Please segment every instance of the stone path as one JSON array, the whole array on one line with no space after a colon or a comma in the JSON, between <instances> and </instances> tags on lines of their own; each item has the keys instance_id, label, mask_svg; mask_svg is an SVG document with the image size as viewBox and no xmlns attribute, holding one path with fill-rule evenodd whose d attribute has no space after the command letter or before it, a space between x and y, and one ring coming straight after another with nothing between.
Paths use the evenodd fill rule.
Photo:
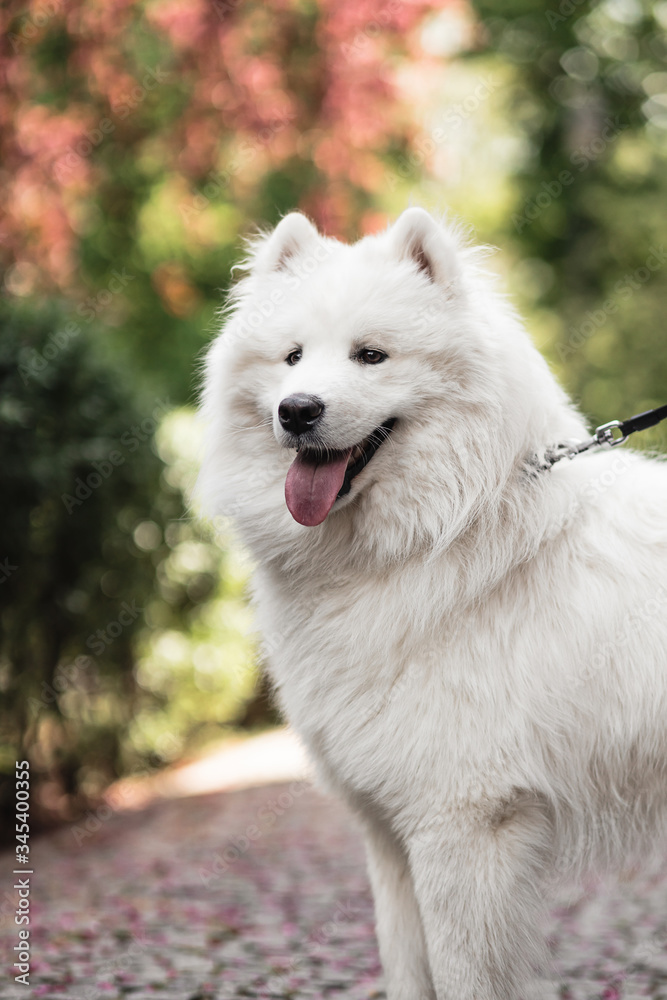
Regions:
<instances>
[{"instance_id":1,"label":"stone path","mask_svg":"<svg viewBox=\"0 0 667 1000\"><path fill-rule=\"evenodd\" d=\"M334 803L320 798L304 783L292 783L157 803L142 811L111 816L93 836L81 825L35 842L33 850L30 988L14 984L10 960L5 967L0 996L109 1000L129 996L185 1000L246 997L329 997L341 992L360 1000L378 995L380 974L373 931L373 914L358 835ZM0 932L3 963L18 939L16 928L6 914ZM3 855L2 870L10 887L12 856Z\"/></svg>"},{"instance_id":2,"label":"stone path","mask_svg":"<svg viewBox=\"0 0 667 1000\"><path fill-rule=\"evenodd\" d=\"M359 836L353 822L338 804L319 795L306 782L294 782L153 802L140 810L101 816L96 833L78 825L34 841L32 850L30 987L14 984L12 948L18 941L14 894L0 889L0 998L41 997L53 1000L118 1000L129 997L175 1000L234 1000L253 997L298 999L340 997L359 1000L384 997L373 927L373 913ZM645 997L667 1000L667 875L632 880L615 888L593 890L577 902L562 903L551 912L549 931L554 957L553 975L536 994L543 1000L612 1000ZM3 884L11 890L13 855L0 856Z\"/></svg>"}]
</instances>

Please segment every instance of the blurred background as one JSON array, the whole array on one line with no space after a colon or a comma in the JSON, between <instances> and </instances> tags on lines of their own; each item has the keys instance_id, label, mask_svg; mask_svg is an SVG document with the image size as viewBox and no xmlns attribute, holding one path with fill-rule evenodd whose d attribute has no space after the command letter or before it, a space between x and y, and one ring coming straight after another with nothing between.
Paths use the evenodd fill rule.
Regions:
<instances>
[{"instance_id":1,"label":"blurred background","mask_svg":"<svg viewBox=\"0 0 667 1000\"><path fill-rule=\"evenodd\" d=\"M249 567L226 525L205 526L194 520L185 500L196 468L199 436L194 416L198 367L246 235L300 207L328 234L351 240L382 228L410 203L450 211L470 224L477 239L500 247L491 265L503 274L541 349L592 422L622 417L667 401L667 345L662 323L667 304L667 2L534 0L148 0L10 0L2 6L0 122L0 503L0 808L13 808L14 760L32 762L34 821L77 819L119 776L152 774L227 737L278 724L259 667L245 596ZM667 437L659 429L641 436L643 447L665 448Z\"/></svg>"}]
</instances>

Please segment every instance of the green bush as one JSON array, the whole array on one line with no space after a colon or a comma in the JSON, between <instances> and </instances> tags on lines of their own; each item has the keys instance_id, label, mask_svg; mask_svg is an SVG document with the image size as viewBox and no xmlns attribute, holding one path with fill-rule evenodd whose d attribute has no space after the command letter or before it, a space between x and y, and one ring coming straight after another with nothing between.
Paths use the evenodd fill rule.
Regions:
<instances>
[{"instance_id":1,"label":"green bush","mask_svg":"<svg viewBox=\"0 0 667 1000\"><path fill-rule=\"evenodd\" d=\"M180 490L164 480L164 464L155 451L154 430L169 406L167 399L139 399L129 390L127 374L99 361L89 341L72 330L57 312L35 314L26 308L12 312L3 306L0 345L0 443L3 517L0 523L0 743L1 805L4 812L12 807L14 759L30 759L33 773L33 809L43 821L51 812L74 816L87 799L125 769L123 740L139 708L160 698L141 689L135 679L136 642L144 621L144 609L154 589L155 565L165 547L165 528L182 518L184 506ZM172 595L170 614L176 624L194 601L183 587ZM200 600L216 582L204 577L194 598Z\"/></svg>"}]
</instances>

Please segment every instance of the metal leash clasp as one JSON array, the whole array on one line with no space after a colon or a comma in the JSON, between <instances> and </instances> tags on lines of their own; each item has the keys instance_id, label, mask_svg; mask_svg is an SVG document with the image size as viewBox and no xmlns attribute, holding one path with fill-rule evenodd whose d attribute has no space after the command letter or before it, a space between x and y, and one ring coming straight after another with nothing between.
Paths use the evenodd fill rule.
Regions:
<instances>
[{"instance_id":1,"label":"metal leash clasp","mask_svg":"<svg viewBox=\"0 0 667 1000\"><path fill-rule=\"evenodd\" d=\"M612 447L623 444L628 439L629 435L624 434L622 422L618 420L613 420L596 428L594 435L594 442L601 446L605 445ZM613 431L620 431L620 436L615 436Z\"/></svg>"},{"instance_id":2,"label":"metal leash clasp","mask_svg":"<svg viewBox=\"0 0 667 1000\"><path fill-rule=\"evenodd\" d=\"M570 440L562 442L554 449L547 453L546 460L549 468L557 462L564 458L572 459L592 449L599 447L614 447L624 443L630 435L623 433L623 423L618 420L614 420L597 427L592 437L585 441ZM615 435L614 431L620 431L620 435Z\"/></svg>"},{"instance_id":3,"label":"metal leash clasp","mask_svg":"<svg viewBox=\"0 0 667 1000\"><path fill-rule=\"evenodd\" d=\"M654 426L667 419L667 404L655 409L631 417L624 421L613 420L597 427L592 438L587 441L570 441L562 442L555 447L546 450L543 464L540 468L551 469L555 463L566 457L571 459L596 447L614 447L623 444L634 433Z\"/></svg>"}]
</instances>

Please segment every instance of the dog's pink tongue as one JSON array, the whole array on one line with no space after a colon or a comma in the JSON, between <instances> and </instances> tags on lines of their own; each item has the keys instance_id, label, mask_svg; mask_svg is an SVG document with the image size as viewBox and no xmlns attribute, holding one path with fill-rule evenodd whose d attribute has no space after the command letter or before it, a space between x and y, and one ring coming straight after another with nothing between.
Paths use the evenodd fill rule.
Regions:
<instances>
[{"instance_id":1,"label":"dog's pink tongue","mask_svg":"<svg viewBox=\"0 0 667 1000\"><path fill-rule=\"evenodd\" d=\"M288 509L296 521L305 526L314 526L323 522L330 511L343 484L348 461L352 449L338 453L336 457L328 461L316 463L302 452L298 453L288 471L285 484L285 496Z\"/></svg>"}]
</instances>

